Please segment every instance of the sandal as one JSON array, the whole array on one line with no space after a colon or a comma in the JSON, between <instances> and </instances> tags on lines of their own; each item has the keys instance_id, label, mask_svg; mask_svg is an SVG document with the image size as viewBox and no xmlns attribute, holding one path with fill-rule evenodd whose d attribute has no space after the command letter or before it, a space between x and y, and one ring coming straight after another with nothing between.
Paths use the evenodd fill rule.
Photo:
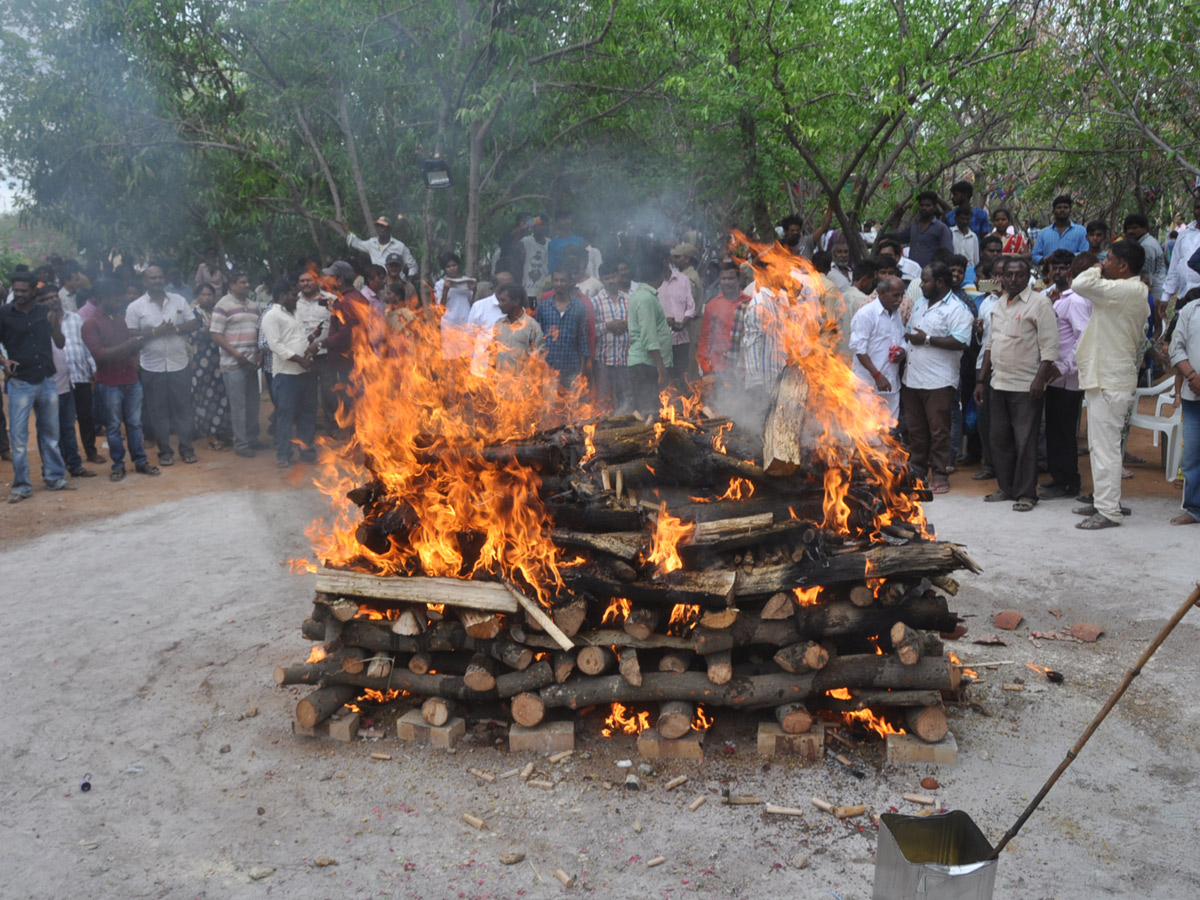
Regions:
<instances>
[{"instance_id":1,"label":"sandal","mask_svg":"<svg viewBox=\"0 0 1200 900\"><path fill-rule=\"evenodd\" d=\"M995 473L994 469L988 468L983 468L972 476L972 480L981 481L995 478Z\"/></svg>"},{"instance_id":2,"label":"sandal","mask_svg":"<svg viewBox=\"0 0 1200 900\"><path fill-rule=\"evenodd\" d=\"M1187 525L1200 523L1200 521L1188 513L1185 512L1170 520L1170 525Z\"/></svg>"},{"instance_id":3,"label":"sandal","mask_svg":"<svg viewBox=\"0 0 1200 900\"><path fill-rule=\"evenodd\" d=\"M950 489L949 481L936 481L931 484L930 489L933 494L946 494Z\"/></svg>"},{"instance_id":4,"label":"sandal","mask_svg":"<svg viewBox=\"0 0 1200 900\"><path fill-rule=\"evenodd\" d=\"M117 482L124 480L126 474L124 468L119 470L113 470L109 476L110 481Z\"/></svg>"},{"instance_id":5,"label":"sandal","mask_svg":"<svg viewBox=\"0 0 1200 900\"><path fill-rule=\"evenodd\" d=\"M1037 503L1037 500L1025 499L1021 499L1011 505L1013 510L1019 512L1028 512L1033 510Z\"/></svg>"},{"instance_id":6,"label":"sandal","mask_svg":"<svg viewBox=\"0 0 1200 900\"><path fill-rule=\"evenodd\" d=\"M136 466L135 469L138 473L150 476L157 476L162 473L158 467L148 463Z\"/></svg>"},{"instance_id":7,"label":"sandal","mask_svg":"<svg viewBox=\"0 0 1200 900\"><path fill-rule=\"evenodd\" d=\"M208 442L209 449L216 451L221 451L229 449L229 444L217 438L211 438Z\"/></svg>"},{"instance_id":8,"label":"sandal","mask_svg":"<svg viewBox=\"0 0 1200 900\"><path fill-rule=\"evenodd\" d=\"M1098 513L1076 523L1075 528L1083 530L1098 530L1107 528L1120 527L1121 523L1116 521L1111 520Z\"/></svg>"},{"instance_id":9,"label":"sandal","mask_svg":"<svg viewBox=\"0 0 1200 900\"><path fill-rule=\"evenodd\" d=\"M984 495L983 500L990 503L1007 501L1011 499L1005 492L998 490L985 496Z\"/></svg>"}]
</instances>

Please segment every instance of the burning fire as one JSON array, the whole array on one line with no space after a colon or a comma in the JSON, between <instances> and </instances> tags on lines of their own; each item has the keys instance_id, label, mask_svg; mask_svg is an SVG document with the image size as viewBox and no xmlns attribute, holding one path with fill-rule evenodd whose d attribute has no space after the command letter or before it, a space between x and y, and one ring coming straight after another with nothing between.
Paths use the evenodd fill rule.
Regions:
<instances>
[{"instance_id":1,"label":"burning fire","mask_svg":"<svg viewBox=\"0 0 1200 900\"><path fill-rule=\"evenodd\" d=\"M882 737L892 734L905 734L906 732L904 728L897 729L885 720L868 709L846 712L842 713L843 719L848 725L857 723L878 734Z\"/></svg>"},{"instance_id":2,"label":"burning fire","mask_svg":"<svg viewBox=\"0 0 1200 900\"><path fill-rule=\"evenodd\" d=\"M822 590L820 586L808 588L794 588L793 591L799 606L814 606L819 604L819 596Z\"/></svg>"},{"instance_id":3,"label":"burning fire","mask_svg":"<svg viewBox=\"0 0 1200 900\"><path fill-rule=\"evenodd\" d=\"M584 464L596 456L596 448L594 442L594 437L596 430L596 424L584 425L583 430L585 437L585 453L579 463Z\"/></svg>"},{"instance_id":4,"label":"burning fire","mask_svg":"<svg viewBox=\"0 0 1200 900\"><path fill-rule=\"evenodd\" d=\"M843 700L851 700L852 698L848 688L839 688L826 691L826 695L834 699Z\"/></svg>"},{"instance_id":5,"label":"burning fire","mask_svg":"<svg viewBox=\"0 0 1200 900\"><path fill-rule=\"evenodd\" d=\"M693 730L702 731L707 731L715 721L715 718L706 715L705 711L702 705L696 706L696 714L692 721L691 726Z\"/></svg>"},{"instance_id":6,"label":"burning fire","mask_svg":"<svg viewBox=\"0 0 1200 900\"><path fill-rule=\"evenodd\" d=\"M618 702L614 702L610 713L601 732L604 737L610 737L615 733L619 732L630 735L637 735L650 728L650 714L647 710L639 713Z\"/></svg>"},{"instance_id":7,"label":"burning fire","mask_svg":"<svg viewBox=\"0 0 1200 900\"><path fill-rule=\"evenodd\" d=\"M694 529L694 525L684 523L679 519L669 515L666 503L662 502L658 514L650 553L647 562L658 567L658 571L664 575L681 569L683 565L677 547L679 541L689 536Z\"/></svg>"},{"instance_id":8,"label":"burning fire","mask_svg":"<svg viewBox=\"0 0 1200 900\"><path fill-rule=\"evenodd\" d=\"M803 443L826 468L822 527L853 538L855 529L862 527L868 537L876 537L883 526L902 520L921 530L927 529L921 506L904 491L905 455L897 439L890 434L890 414L882 397L860 382L836 348L838 323L844 308L840 299L826 288L808 261L792 255L780 245L755 243L739 232L733 232L733 247L748 246L755 277L756 310L764 330L773 338L769 343L775 365L798 367L809 385ZM849 488L856 468L862 470L860 477L877 485L884 510L873 514L869 526L850 522Z\"/></svg>"},{"instance_id":9,"label":"burning fire","mask_svg":"<svg viewBox=\"0 0 1200 900\"><path fill-rule=\"evenodd\" d=\"M291 573L299 575L308 574L315 574L318 567L307 559L289 559L287 564Z\"/></svg>"},{"instance_id":10,"label":"burning fire","mask_svg":"<svg viewBox=\"0 0 1200 900\"><path fill-rule=\"evenodd\" d=\"M701 614L700 605L680 604L675 604L672 609L667 630L669 635L684 636L693 629Z\"/></svg>"},{"instance_id":11,"label":"burning fire","mask_svg":"<svg viewBox=\"0 0 1200 900\"><path fill-rule=\"evenodd\" d=\"M602 617L601 625L611 622L618 624L622 623L627 619L632 607L629 600L622 598L614 598L605 611Z\"/></svg>"},{"instance_id":12,"label":"burning fire","mask_svg":"<svg viewBox=\"0 0 1200 900\"><path fill-rule=\"evenodd\" d=\"M484 575L509 579L547 605L563 583L560 569L564 564L549 536L548 517L537 491L539 475L510 456L485 450L529 438L540 429L588 418L591 411L582 404L583 385L569 393L558 387L557 374L537 355L522 364L521 377L472 374L466 360L443 360L439 307L418 314L402 336L392 331L364 306L354 312L368 326L352 328L356 364L349 385L354 407L339 424L354 426L354 436L344 448L323 441L322 469L316 483L334 502L333 520L314 522L308 531L318 558L324 565L388 574L470 577ZM405 519L417 523L406 533L390 535L391 548L381 555L361 545L354 534L362 512L348 500L346 491L372 483L385 506L412 511Z\"/></svg>"},{"instance_id":13,"label":"burning fire","mask_svg":"<svg viewBox=\"0 0 1200 900\"><path fill-rule=\"evenodd\" d=\"M724 437L733 427L733 423L729 422L717 428L716 432L711 436L711 445L716 452L723 453L727 453L727 448L724 442Z\"/></svg>"},{"instance_id":14,"label":"burning fire","mask_svg":"<svg viewBox=\"0 0 1200 900\"><path fill-rule=\"evenodd\" d=\"M948 651L946 655L951 665L955 666L961 669L962 676L974 680L978 680L978 674L976 670L963 666L957 654L952 651Z\"/></svg>"},{"instance_id":15,"label":"burning fire","mask_svg":"<svg viewBox=\"0 0 1200 900\"><path fill-rule=\"evenodd\" d=\"M879 639L879 634L868 636L868 640L874 648L876 655L884 656L884 652L878 643Z\"/></svg>"},{"instance_id":16,"label":"burning fire","mask_svg":"<svg viewBox=\"0 0 1200 900\"><path fill-rule=\"evenodd\" d=\"M754 494L755 487L753 483L746 478L736 477L731 480L729 487L723 495L717 498L719 500L740 500L747 499Z\"/></svg>"},{"instance_id":17,"label":"burning fire","mask_svg":"<svg viewBox=\"0 0 1200 900\"><path fill-rule=\"evenodd\" d=\"M328 656L320 643L313 645L306 663L317 663L322 661Z\"/></svg>"}]
</instances>

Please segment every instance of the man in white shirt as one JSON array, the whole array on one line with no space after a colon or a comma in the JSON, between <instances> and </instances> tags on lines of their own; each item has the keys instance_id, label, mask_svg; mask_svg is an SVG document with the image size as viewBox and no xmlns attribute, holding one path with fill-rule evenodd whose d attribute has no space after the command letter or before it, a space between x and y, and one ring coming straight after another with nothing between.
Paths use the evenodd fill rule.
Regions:
<instances>
[{"instance_id":1,"label":"man in white shirt","mask_svg":"<svg viewBox=\"0 0 1200 900\"><path fill-rule=\"evenodd\" d=\"M1145 335L1148 288L1140 277L1146 254L1138 242L1127 240L1113 243L1103 264L1077 275L1071 289L1092 303L1092 313L1076 350L1080 389L1084 389L1087 406L1089 457L1094 488L1092 504L1075 509L1075 513L1087 517L1075 526L1086 531L1119 526L1127 512L1121 507L1122 429L1133 399Z\"/></svg>"},{"instance_id":2,"label":"man in white shirt","mask_svg":"<svg viewBox=\"0 0 1200 900\"><path fill-rule=\"evenodd\" d=\"M301 272L297 279L299 295L295 310L296 318L303 328L307 337L319 343L329 337L331 324L331 307L336 298L332 293L322 290L315 270L310 269ZM337 382L336 374L329 367L327 350L322 345L314 358L314 371L321 408L325 410L326 424L329 428L335 427L337 403L333 393L333 387Z\"/></svg>"},{"instance_id":3,"label":"man in white shirt","mask_svg":"<svg viewBox=\"0 0 1200 900\"><path fill-rule=\"evenodd\" d=\"M1182 408L1183 454L1181 465L1184 477L1182 513L1171 520L1171 525L1183 525L1200 523L1200 369L1200 303L1193 300L1179 314L1170 346L1170 361L1177 369L1182 385L1177 381L1178 398Z\"/></svg>"},{"instance_id":4,"label":"man in white shirt","mask_svg":"<svg viewBox=\"0 0 1200 900\"><path fill-rule=\"evenodd\" d=\"M165 272L159 265L151 265L144 271L143 282L146 292L127 306L125 317L129 330L148 338L140 353L139 364L144 396L144 420L158 448L159 466L171 466L175 462L171 441L172 430L177 436L180 456L185 463L197 463L193 446L194 414L191 390L191 370L186 335L200 327L201 323L181 295L165 292Z\"/></svg>"},{"instance_id":5,"label":"man in white shirt","mask_svg":"<svg viewBox=\"0 0 1200 900\"><path fill-rule=\"evenodd\" d=\"M885 276L876 286L876 299L865 304L854 313L850 328L850 349L853 354L852 371L865 383L873 387L885 400L890 411L890 427L896 427L900 403L900 384L899 367L904 355L904 326L898 311L904 291L903 282L896 276Z\"/></svg>"},{"instance_id":6,"label":"man in white shirt","mask_svg":"<svg viewBox=\"0 0 1200 900\"><path fill-rule=\"evenodd\" d=\"M410 251L404 243L392 237L389 219L381 216L375 222L377 239L372 241L359 238L342 223L348 246L367 254L373 264L385 266L389 255L397 253L403 258L406 278L412 279L417 271L417 265Z\"/></svg>"},{"instance_id":7,"label":"man in white shirt","mask_svg":"<svg viewBox=\"0 0 1200 900\"><path fill-rule=\"evenodd\" d=\"M478 376L486 376L490 362L489 355L494 326L505 314L500 307L498 295L502 288L515 283L515 279L511 272L500 270L494 274L492 284L493 292L488 296L475 301L471 306L467 321L468 330L472 338L474 353L472 363L472 373Z\"/></svg>"},{"instance_id":8,"label":"man in white shirt","mask_svg":"<svg viewBox=\"0 0 1200 900\"><path fill-rule=\"evenodd\" d=\"M1192 289L1200 286L1200 274L1189 267L1187 261L1200 247L1200 194L1195 198L1193 211L1194 215L1193 221L1179 232L1163 287L1163 301L1172 302L1185 295Z\"/></svg>"},{"instance_id":9,"label":"man in white shirt","mask_svg":"<svg viewBox=\"0 0 1200 900\"><path fill-rule=\"evenodd\" d=\"M938 494L949 491L948 468L951 464L951 418L961 356L969 343L974 316L952 291L952 273L945 263L934 262L922 270L921 282L922 296L916 303L907 324L907 364L903 379L901 402L909 435L910 468L916 477L927 481L932 492Z\"/></svg>"},{"instance_id":10,"label":"man in white shirt","mask_svg":"<svg viewBox=\"0 0 1200 900\"><path fill-rule=\"evenodd\" d=\"M979 261L979 238L970 228L973 211L970 207L961 207L956 210L955 225L951 230L954 252L965 257L969 267L975 267Z\"/></svg>"},{"instance_id":11,"label":"man in white shirt","mask_svg":"<svg viewBox=\"0 0 1200 900\"><path fill-rule=\"evenodd\" d=\"M297 316L297 294L289 289L280 294L278 303L270 307L263 316L261 329L272 356L273 394L276 406L274 435L277 455L277 467L286 468L292 464L293 443L297 446L301 461L312 462L316 460L315 437L315 424L317 397L317 385L313 359L317 351L317 343Z\"/></svg>"}]
</instances>

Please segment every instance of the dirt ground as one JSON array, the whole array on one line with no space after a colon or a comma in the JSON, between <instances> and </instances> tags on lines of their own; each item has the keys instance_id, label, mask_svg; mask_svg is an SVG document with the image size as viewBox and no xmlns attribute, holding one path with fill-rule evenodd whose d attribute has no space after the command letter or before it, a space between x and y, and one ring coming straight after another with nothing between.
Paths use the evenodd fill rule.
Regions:
<instances>
[{"instance_id":1,"label":"dirt ground","mask_svg":"<svg viewBox=\"0 0 1200 900\"><path fill-rule=\"evenodd\" d=\"M309 650L298 629L311 607L312 579L290 574L285 561L307 553L303 526L324 510L302 467L280 474L269 452L249 461L200 449L200 465L177 465L158 478L87 479L74 494L36 494L26 503L0 507L0 562L12 635L2 659L9 723L0 737L0 858L6 873L0 897L211 898L265 897L510 898L581 894L621 898L871 897L876 832L867 818L839 822L811 807L810 797L915 813L900 795L933 773L941 807L966 810L994 842L1008 828L1200 574L1194 558L1200 530L1170 527L1180 494L1163 480L1156 450L1136 437L1131 450L1152 460L1125 483L1134 514L1120 530L1078 532L1067 500L1047 503L1024 515L980 503L985 484L961 472L927 510L941 537L964 543L985 572L967 577L952 606L970 619L967 638L951 646L966 662L1009 661L970 689L975 702L950 709L961 757L956 768L886 766L876 744L852 754L867 776L860 781L836 764L763 763L755 754L753 717L717 711L703 763L661 762L639 792L625 791L618 760L636 758L633 738L600 739L596 719L583 721L574 757L561 765L496 749L486 726L476 726L455 753L405 746L391 737L348 745L292 736L289 725L300 690L273 686L272 667L301 661ZM996 900L1200 896L1199 832L1191 800L1200 782L1199 699L1193 688L1200 613L1195 610L1173 634L999 862ZM554 783L553 792L506 780L481 784L466 768L497 773L531 760ZM1101 624L1106 632L1094 645L1031 639L1030 634L1085 621ZM799 818L767 816L759 806L721 806L718 793L724 788L806 810ZM969 639L994 632L990 616L1014 608L1027 618L1005 646L975 646ZM1063 686L1040 684L1026 660L1065 672ZM662 785L672 775L689 774L689 784L670 793ZM1020 677L1034 690L1005 693L1000 684ZM553 878L558 867L577 877L570 890ZM488 822L480 832L461 821L466 811ZM510 850L526 854L517 866L499 861ZM691 813L687 804L704 793L710 801ZM646 861L660 854L667 863L647 870Z\"/></svg>"}]
</instances>

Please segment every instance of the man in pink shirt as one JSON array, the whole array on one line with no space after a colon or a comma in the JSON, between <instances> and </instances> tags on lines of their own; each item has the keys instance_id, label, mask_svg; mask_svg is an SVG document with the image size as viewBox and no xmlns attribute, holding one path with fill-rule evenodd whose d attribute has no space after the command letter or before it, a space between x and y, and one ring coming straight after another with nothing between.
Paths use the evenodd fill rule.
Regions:
<instances>
[{"instance_id":1,"label":"man in pink shirt","mask_svg":"<svg viewBox=\"0 0 1200 900\"><path fill-rule=\"evenodd\" d=\"M670 379L677 389L683 391L689 360L691 347L687 326L695 317L696 307L690 280L684 273L672 267L670 277L665 280L658 289L658 296L672 334L672 346L673 356L669 368Z\"/></svg>"}]
</instances>

